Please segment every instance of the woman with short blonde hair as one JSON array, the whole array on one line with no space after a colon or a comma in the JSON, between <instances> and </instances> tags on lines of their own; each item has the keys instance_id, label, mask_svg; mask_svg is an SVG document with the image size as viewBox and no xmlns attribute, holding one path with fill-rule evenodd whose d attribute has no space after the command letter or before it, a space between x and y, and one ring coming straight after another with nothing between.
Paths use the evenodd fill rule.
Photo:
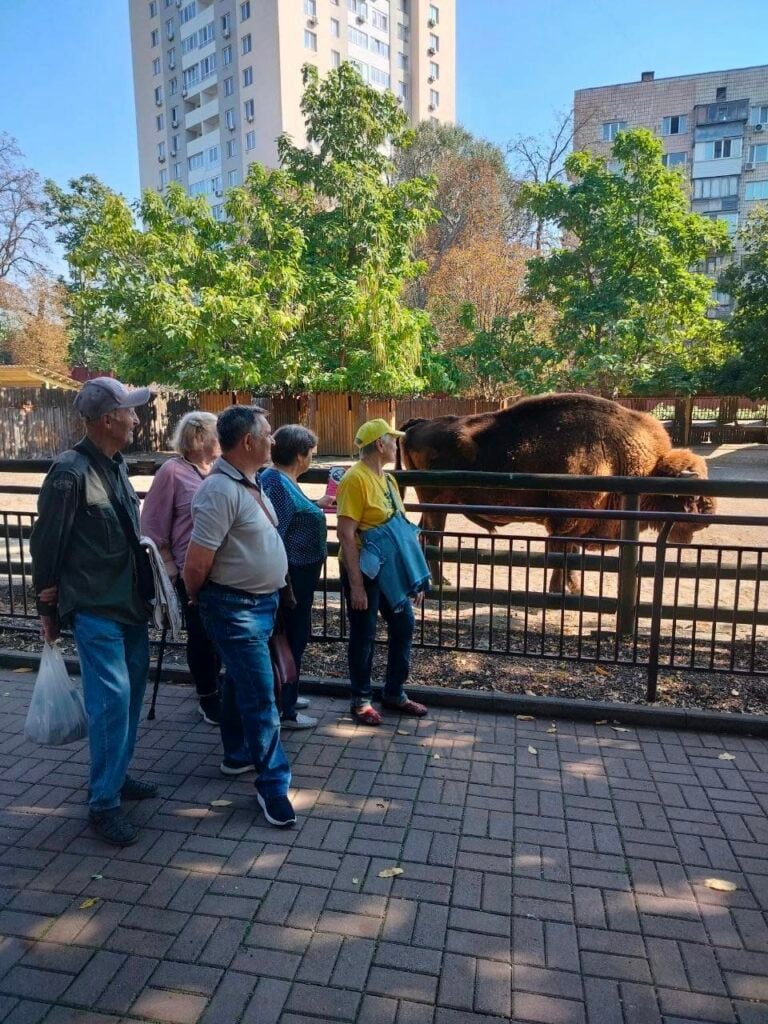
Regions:
<instances>
[{"instance_id":1,"label":"woman with short blonde hair","mask_svg":"<svg viewBox=\"0 0 768 1024\"><path fill-rule=\"evenodd\" d=\"M172 446L178 457L168 459L156 473L143 505L141 516L141 531L155 542L164 560L170 578L174 581L187 620L187 661L197 690L200 714L207 723L219 725L218 677L220 664L216 650L206 634L197 606L189 606L182 576L182 572L192 531L191 503L195 493L209 472L220 451L216 427L217 417L211 413L197 410L184 414L173 433Z\"/></svg>"}]
</instances>

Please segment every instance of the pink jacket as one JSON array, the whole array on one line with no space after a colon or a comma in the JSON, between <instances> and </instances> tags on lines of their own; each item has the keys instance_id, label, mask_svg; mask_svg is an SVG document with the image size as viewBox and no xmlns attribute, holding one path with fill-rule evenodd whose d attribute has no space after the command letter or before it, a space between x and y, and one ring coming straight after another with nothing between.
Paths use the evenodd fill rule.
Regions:
<instances>
[{"instance_id":1,"label":"pink jacket","mask_svg":"<svg viewBox=\"0 0 768 1024\"><path fill-rule=\"evenodd\" d=\"M190 463L179 457L167 460L155 475L152 484L143 504L141 515L141 532L153 540L163 555L167 570L172 580L182 571L193 528L191 509L192 498L205 478Z\"/></svg>"}]
</instances>

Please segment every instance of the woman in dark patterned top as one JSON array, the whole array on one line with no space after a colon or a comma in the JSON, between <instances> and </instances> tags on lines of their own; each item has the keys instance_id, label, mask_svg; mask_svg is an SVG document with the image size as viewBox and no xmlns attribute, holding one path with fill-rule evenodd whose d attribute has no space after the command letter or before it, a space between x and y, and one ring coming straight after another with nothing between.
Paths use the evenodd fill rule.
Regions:
<instances>
[{"instance_id":1,"label":"woman in dark patterned top","mask_svg":"<svg viewBox=\"0 0 768 1024\"><path fill-rule=\"evenodd\" d=\"M317 437L312 431L300 425L294 424L281 427L273 435L272 466L260 474L260 480L265 494L270 498L278 517L278 529L287 550L290 580L297 606L285 615L286 634L299 673L302 657L311 632L311 612L314 594L326 556L327 527L323 509L334 504L333 498L323 497L314 502L307 498L297 483L298 479L310 466L317 447ZM307 700L298 697L298 684L283 688L282 728L287 729L304 729L313 727L318 720L297 711L309 705Z\"/></svg>"}]
</instances>

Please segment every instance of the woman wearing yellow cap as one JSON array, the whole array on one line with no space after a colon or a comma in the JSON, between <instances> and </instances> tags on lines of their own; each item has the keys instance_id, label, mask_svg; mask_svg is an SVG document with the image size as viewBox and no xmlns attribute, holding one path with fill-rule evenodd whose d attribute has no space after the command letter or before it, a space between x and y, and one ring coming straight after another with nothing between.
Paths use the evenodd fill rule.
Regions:
<instances>
[{"instance_id":1,"label":"woman wearing yellow cap","mask_svg":"<svg viewBox=\"0 0 768 1024\"><path fill-rule=\"evenodd\" d=\"M349 616L349 645L348 649L352 715L361 724L376 726L381 725L381 716L371 705L371 677L377 618L379 611L388 626L388 654L382 706L406 715L423 717L428 708L406 697L404 686L409 674L411 645L415 622L410 598L418 600L429 584L428 570L415 537L416 528L405 520L403 503L394 477L384 472L384 466L395 461L399 431L394 430L383 418L366 422L359 429L354 442L360 450L360 460L342 477L337 494L338 532L340 544L341 579ZM385 581L384 574L369 567L388 542L398 557L386 559L389 578ZM379 535L377 544L364 545L364 536L370 530ZM403 600L393 599L392 582ZM391 578L392 568L396 563L395 580Z\"/></svg>"}]
</instances>

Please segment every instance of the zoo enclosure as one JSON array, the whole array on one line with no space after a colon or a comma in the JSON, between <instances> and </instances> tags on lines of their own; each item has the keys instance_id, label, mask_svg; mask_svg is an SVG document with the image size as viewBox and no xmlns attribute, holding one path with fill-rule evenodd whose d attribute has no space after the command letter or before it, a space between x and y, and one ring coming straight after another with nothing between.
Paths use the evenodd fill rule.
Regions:
<instances>
[{"instance_id":1,"label":"zoo enclosure","mask_svg":"<svg viewBox=\"0 0 768 1024\"><path fill-rule=\"evenodd\" d=\"M434 396L399 399L377 399L353 393L329 393L260 396L247 391L189 393L161 390L151 402L136 410L140 420L130 452L145 453L169 450L172 431L181 416L195 408L217 413L231 403L256 401L265 407L274 428L287 423L303 423L319 435L319 455L348 457L354 453L354 435L359 424L368 419L382 417L395 426L415 417L431 418L443 415L465 415L498 410L511 403L483 399ZM648 412L663 422L675 444L768 442L768 402L757 402L746 398L699 396L695 398L628 397L616 399L626 407ZM0 458L50 458L79 439L82 424L72 405L73 391L53 388L0 388Z\"/></svg>"},{"instance_id":2,"label":"zoo enclosure","mask_svg":"<svg viewBox=\"0 0 768 1024\"><path fill-rule=\"evenodd\" d=\"M493 505L494 492L509 486L532 491L609 492L623 495L624 510L609 512L557 509L557 516L622 520L622 535L615 555L609 542L590 540L591 552L572 537L562 538L582 548L568 556L552 549L559 537L547 538L520 531L495 536L452 529L425 536L428 554L449 581L430 594L418 614L416 645L430 649L643 667L647 675L646 699L654 700L660 671L700 671L758 676L768 675L768 614L763 597L768 580L768 549L765 545L675 544L668 541L670 528L677 521L768 527L768 516L709 516L640 512L637 504L642 493L706 494L719 497L768 498L768 484L753 482L619 478L589 478L511 474L409 472L397 474L402 485L449 483L488 489L487 506L449 506L449 512L478 511L509 514L509 507ZM0 511L4 556L0 564L6 582L0 600L0 618L8 629L26 625L37 616L30 592L29 536L35 513ZM313 640L327 642L340 641L347 635L336 560L338 545L331 530L328 559L315 605ZM579 594L547 590L549 572L560 567L575 570L582 587ZM43 471L47 462L0 462L0 471ZM652 520L660 525L657 539L639 539L639 524ZM530 507L518 509L521 519L552 514L552 509L535 505L535 496ZM37 487L0 486L6 494L35 494ZM328 471L317 468L305 476L306 482L323 483ZM437 506L407 505L410 511Z\"/></svg>"}]
</instances>

